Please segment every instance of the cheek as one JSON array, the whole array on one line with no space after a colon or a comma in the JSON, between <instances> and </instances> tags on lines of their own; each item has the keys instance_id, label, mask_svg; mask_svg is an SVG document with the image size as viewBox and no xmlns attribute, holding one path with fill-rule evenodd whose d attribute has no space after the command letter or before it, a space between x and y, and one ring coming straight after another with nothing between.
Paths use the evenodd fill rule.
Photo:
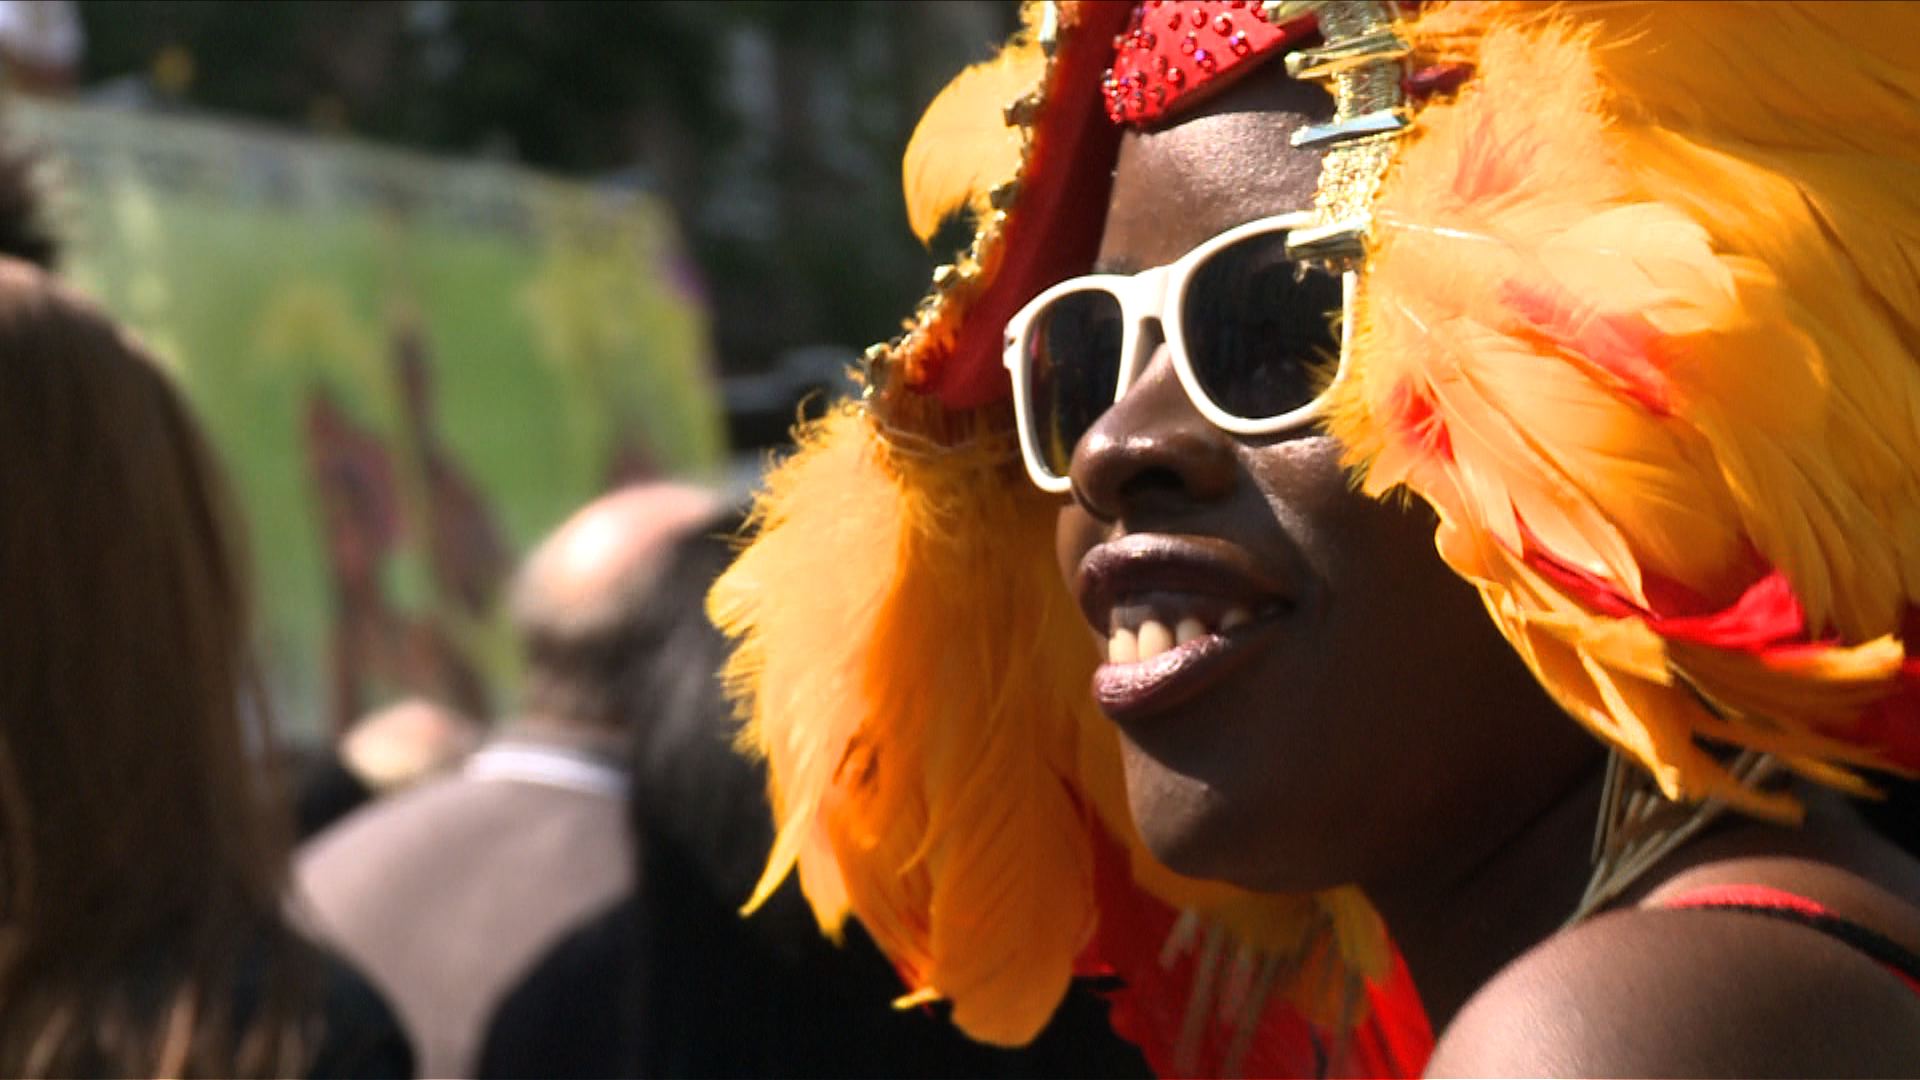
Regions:
<instances>
[{"instance_id":1,"label":"cheek","mask_svg":"<svg viewBox=\"0 0 1920 1080\"><path fill-rule=\"evenodd\" d=\"M1346 470L1340 465L1341 446L1329 436L1315 436L1290 439L1264 446L1247 446L1243 451L1244 466L1287 546L1294 549L1304 565L1307 589L1337 588L1351 564L1366 557L1357 548L1370 547L1377 522L1370 520L1379 507L1352 487Z\"/></svg>"},{"instance_id":2,"label":"cheek","mask_svg":"<svg viewBox=\"0 0 1920 1080\"><path fill-rule=\"evenodd\" d=\"M1334 604L1343 621L1364 612L1371 617L1425 611L1434 600L1448 612L1464 607L1478 612L1478 600L1440 559L1433 542L1437 520L1423 502L1396 493L1380 500L1358 492L1341 460L1343 448L1329 436L1313 436L1246 450L1247 464L1275 519L1307 567L1310 587L1325 594L1317 599Z\"/></svg>"},{"instance_id":3,"label":"cheek","mask_svg":"<svg viewBox=\"0 0 1920 1080\"><path fill-rule=\"evenodd\" d=\"M1453 572L1441 558L1435 546L1436 519L1425 503L1396 496L1385 503L1354 495L1362 501L1345 533L1351 542L1341 547L1339 572L1353 600L1353 615L1377 626L1380 638L1416 655L1434 654L1456 663L1464 654L1500 661L1510 659L1509 651L1473 586Z\"/></svg>"}]
</instances>

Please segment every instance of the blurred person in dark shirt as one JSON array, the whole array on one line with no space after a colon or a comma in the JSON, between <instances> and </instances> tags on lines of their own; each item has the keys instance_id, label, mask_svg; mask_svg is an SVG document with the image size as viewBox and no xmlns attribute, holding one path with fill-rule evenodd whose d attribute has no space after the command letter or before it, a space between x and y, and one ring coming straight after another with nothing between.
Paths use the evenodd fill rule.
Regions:
<instances>
[{"instance_id":1,"label":"blurred person in dark shirt","mask_svg":"<svg viewBox=\"0 0 1920 1080\"><path fill-rule=\"evenodd\" d=\"M716 676L727 646L703 612L705 592L730 559L742 516L732 511L686 534L648 599L653 646L637 662L631 686L633 786L630 808L635 860L646 868L631 895L557 944L504 999L488 1033L480 1074L489 1077L701 1076L706 1077L914 1076L1146 1076L1145 1062L1108 1027L1105 1005L1089 987L1077 987L1039 1039L1021 1050L999 1050L970 1041L933 1009L894 1010L900 980L856 923L839 946L823 938L792 879L750 918L740 916L774 838L764 766L733 751L734 721Z\"/></svg>"},{"instance_id":2,"label":"blurred person in dark shirt","mask_svg":"<svg viewBox=\"0 0 1920 1080\"><path fill-rule=\"evenodd\" d=\"M280 915L288 852L280 818L268 812L250 751L270 742L269 715L249 650L252 599L235 507L211 450L177 391L151 356L93 307L28 262L0 258L0 566L0 961L0 1075L395 1076L411 1072L411 1054L389 1013L368 987L297 936ZM0 225L0 240L36 236L11 219Z\"/></svg>"},{"instance_id":3,"label":"blurred person in dark shirt","mask_svg":"<svg viewBox=\"0 0 1920 1080\"><path fill-rule=\"evenodd\" d=\"M651 483L621 490L580 510L532 553L514 581L509 610L527 662L522 713L450 775L369 805L315 838L303 849L299 871L301 893L317 931L358 962L392 998L432 1077L471 1075L485 1022L502 993L564 935L629 892L635 876L626 831L628 722L635 688L657 645L648 600L671 542L712 515L715 499L703 489Z\"/></svg>"}]
</instances>

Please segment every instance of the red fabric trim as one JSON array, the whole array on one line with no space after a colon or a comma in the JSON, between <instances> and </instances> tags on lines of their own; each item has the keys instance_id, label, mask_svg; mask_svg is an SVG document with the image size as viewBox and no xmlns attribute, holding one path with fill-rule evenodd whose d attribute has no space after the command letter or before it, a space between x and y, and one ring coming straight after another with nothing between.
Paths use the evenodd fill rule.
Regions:
<instances>
[{"instance_id":1,"label":"red fabric trim","mask_svg":"<svg viewBox=\"0 0 1920 1080\"><path fill-rule=\"evenodd\" d=\"M1523 525L1524 563L1602 616L1641 618L1653 631L1671 640L1748 653L1765 662L1793 661L1808 652L1840 645L1836 638L1813 639L1808 629L1805 612L1781 570L1770 569L1749 586L1735 602L1717 610L1707 608L1707 600L1683 585L1653 576L1643 579L1649 607L1637 606L1606 580L1563 562L1541 549ZM1910 607L1899 636L1909 654L1889 695L1864 708L1843 734L1850 743L1877 751L1891 767L1920 773L1920 658L1912 650L1920 641L1920 607Z\"/></svg>"},{"instance_id":2,"label":"red fabric trim","mask_svg":"<svg viewBox=\"0 0 1920 1080\"><path fill-rule=\"evenodd\" d=\"M1908 770L1920 773L1920 658L1915 655L1916 647L1920 647L1920 606L1909 606L1899 634L1908 657L1902 666L1899 691L1865 710L1857 726L1859 737L1864 744L1882 748L1892 764Z\"/></svg>"},{"instance_id":3,"label":"red fabric trim","mask_svg":"<svg viewBox=\"0 0 1920 1080\"><path fill-rule=\"evenodd\" d=\"M1902 666L1899 691L1865 708L1855 727L1855 738L1863 745L1874 747L1882 752L1889 763L1898 768L1920 774L1920 659L1909 658ZM1920 639L1903 637L1911 656L1913 647Z\"/></svg>"}]
</instances>

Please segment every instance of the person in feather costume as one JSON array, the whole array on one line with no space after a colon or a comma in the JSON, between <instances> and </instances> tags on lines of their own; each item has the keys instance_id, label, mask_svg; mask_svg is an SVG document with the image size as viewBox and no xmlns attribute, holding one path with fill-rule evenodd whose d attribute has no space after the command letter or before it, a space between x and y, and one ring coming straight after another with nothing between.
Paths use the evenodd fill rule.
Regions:
<instances>
[{"instance_id":1,"label":"person in feather costume","mask_svg":"<svg viewBox=\"0 0 1920 1080\"><path fill-rule=\"evenodd\" d=\"M710 597L710 613L738 642L728 677L746 720L742 744L767 758L779 831L756 902L794 872L827 934L857 916L902 974L902 1007L940 1002L973 1038L1012 1045L1033 1037L1076 975L1108 976L1115 1024L1164 1072L1286 1075L1911 1073L1920 1068L1920 866L1861 824L1847 803L1920 768L1920 14L1903 4L1101 2L1028 3L1024 29L996 59L963 73L930 105L904 160L909 221L924 241L953 213L970 213L977 233L895 339L868 352L865 398L809 425L759 497L751 540Z\"/></svg>"}]
</instances>

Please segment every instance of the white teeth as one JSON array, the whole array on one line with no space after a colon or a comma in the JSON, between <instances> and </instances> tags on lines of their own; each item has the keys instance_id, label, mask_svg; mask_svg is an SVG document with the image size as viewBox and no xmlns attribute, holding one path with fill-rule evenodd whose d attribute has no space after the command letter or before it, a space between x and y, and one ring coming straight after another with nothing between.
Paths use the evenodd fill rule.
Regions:
<instances>
[{"instance_id":1,"label":"white teeth","mask_svg":"<svg viewBox=\"0 0 1920 1080\"><path fill-rule=\"evenodd\" d=\"M1139 660L1143 661L1151 659L1173 647L1174 643L1173 635L1164 623L1149 619L1140 626L1137 635Z\"/></svg>"},{"instance_id":2,"label":"white teeth","mask_svg":"<svg viewBox=\"0 0 1920 1080\"><path fill-rule=\"evenodd\" d=\"M1174 648L1187 645L1211 634L1224 633L1252 621L1251 613L1246 607L1232 607L1222 615L1216 629L1194 614L1180 617L1170 630L1168 623L1152 618L1145 619L1133 631L1116 625L1108 637L1107 659L1110 664L1128 664L1148 661ZM1119 624L1122 617L1117 608L1112 621Z\"/></svg>"}]
</instances>

